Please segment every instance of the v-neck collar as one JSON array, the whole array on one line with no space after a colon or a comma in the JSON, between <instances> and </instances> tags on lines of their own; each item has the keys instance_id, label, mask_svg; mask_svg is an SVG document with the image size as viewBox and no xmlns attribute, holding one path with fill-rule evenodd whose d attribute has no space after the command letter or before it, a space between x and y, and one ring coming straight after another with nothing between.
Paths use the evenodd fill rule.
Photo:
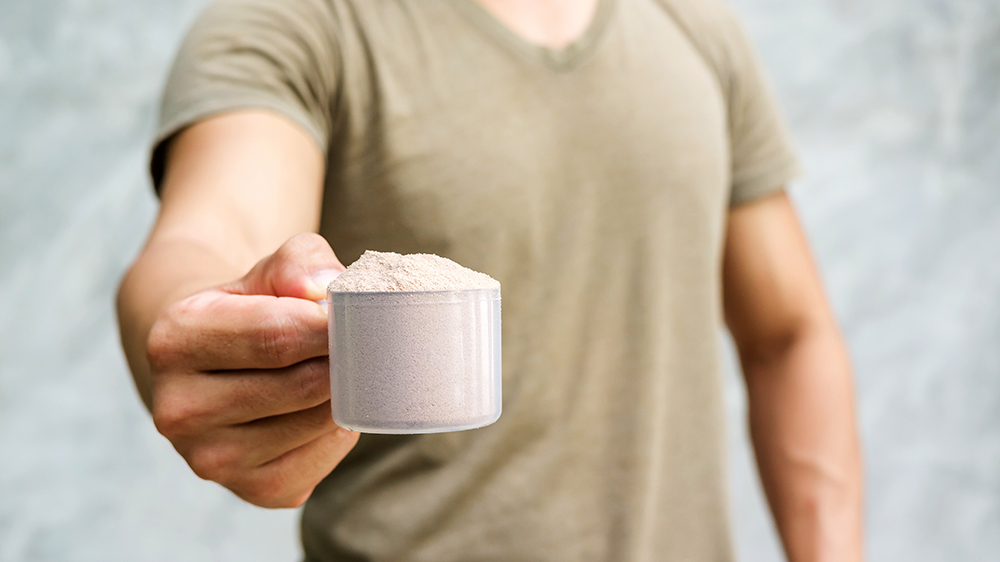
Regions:
<instances>
[{"instance_id":1,"label":"v-neck collar","mask_svg":"<svg viewBox=\"0 0 1000 562\"><path fill-rule=\"evenodd\" d=\"M539 63L555 71L569 71L576 67L596 48L607 27L613 13L616 0L599 0L591 21L582 35L565 47L557 49L531 43L509 28L475 0L451 0L452 4L472 20L477 25L519 56L530 62Z\"/></svg>"}]
</instances>

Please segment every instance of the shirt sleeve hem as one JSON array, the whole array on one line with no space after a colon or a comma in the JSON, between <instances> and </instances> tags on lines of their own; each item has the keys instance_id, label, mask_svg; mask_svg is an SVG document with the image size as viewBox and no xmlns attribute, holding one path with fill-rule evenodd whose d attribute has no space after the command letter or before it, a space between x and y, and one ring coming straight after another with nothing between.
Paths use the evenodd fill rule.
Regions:
<instances>
[{"instance_id":1,"label":"shirt sleeve hem","mask_svg":"<svg viewBox=\"0 0 1000 562\"><path fill-rule=\"evenodd\" d=\"M802 170L794 157L789 156L777 164L745 175L734 183L731 193L729 207L734 208L749 203L780 191L784 188L789 181L798 177L802 174Z\"/></svg>"}]
</instances>

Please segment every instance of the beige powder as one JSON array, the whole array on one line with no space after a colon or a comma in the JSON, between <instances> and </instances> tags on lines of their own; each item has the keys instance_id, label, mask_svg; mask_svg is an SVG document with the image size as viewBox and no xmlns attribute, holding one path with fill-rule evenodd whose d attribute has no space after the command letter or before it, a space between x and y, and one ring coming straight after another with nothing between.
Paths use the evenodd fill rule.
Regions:
<instances>
[{"instance_id":1,"label":"beige powder","mask_svg":"<svg viewBox=\"0 0 1000 562\"><path fill-rule=\"evenodd\" d=\"M405 255L389 252L379 252L368 250L329 285L329 290L336 292L380 292L453 290L499 288L501 284L489 276L464 267L448 259L432 254L413 254Z\"/></svg>"}]
</instances>

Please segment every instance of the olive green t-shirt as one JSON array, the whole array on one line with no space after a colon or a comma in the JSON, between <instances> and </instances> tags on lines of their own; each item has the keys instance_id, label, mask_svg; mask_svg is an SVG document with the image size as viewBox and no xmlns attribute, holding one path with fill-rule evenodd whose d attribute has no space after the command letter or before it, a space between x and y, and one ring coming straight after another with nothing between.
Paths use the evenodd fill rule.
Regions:
<instances>
[{"instance_id":1,"label":"olive green t-shirt","mask_svg":"<svg viewBox=\"0 0 1000 562\"><path fill-rule=\"evenodd\" d=\"M357 448L319 485L303 510L302 537L307 560L435 561L731 561L725 472L722 385L720 376L721 254L728 209L779 190L796 172L795 157L762 73L740 25L720 0L601 0L592 25L574 44L560 51L530 45L470 0L223 0L208 9L187 36L166 87L158 142L207 115L243 108L268 108L304 128L329 156L321 231L345 264L366 250L437 253L500 280L503 299L503 414L496 424L479 430L417 436L362 436ZM153 157L154 178L162 172L161 149Z\"/></svg>"}]
</instances>

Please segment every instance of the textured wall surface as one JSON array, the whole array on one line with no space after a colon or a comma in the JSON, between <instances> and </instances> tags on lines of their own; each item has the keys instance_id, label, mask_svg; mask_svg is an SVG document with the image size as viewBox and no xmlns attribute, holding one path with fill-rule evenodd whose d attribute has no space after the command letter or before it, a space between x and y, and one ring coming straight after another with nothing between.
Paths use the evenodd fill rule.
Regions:
<instances>
[{"instance_id":1,"label":"textured wall surface","mask_svg":"<svg viewBox=\"0 0 1000 562\"><path fill-rule=\"evenodd\" d=\"M808 173L792 190L854 356L868 479L868 552L874 561L996 561L1000 553L1000 0L732 0L757 42L800 147ZM295 513L261 511L194 477L166 441L158 436L135 395L116 341L111 297L119 274L138 249L155 211L144 168L160 84L180 35L205 0L0 0L0 561L294 560L298 556ZM780 560L772 524L764 508L745 436L744 402L738 377L730 373L733 520L740 559L750 561Z\"/></svg>"}]
</instances>

